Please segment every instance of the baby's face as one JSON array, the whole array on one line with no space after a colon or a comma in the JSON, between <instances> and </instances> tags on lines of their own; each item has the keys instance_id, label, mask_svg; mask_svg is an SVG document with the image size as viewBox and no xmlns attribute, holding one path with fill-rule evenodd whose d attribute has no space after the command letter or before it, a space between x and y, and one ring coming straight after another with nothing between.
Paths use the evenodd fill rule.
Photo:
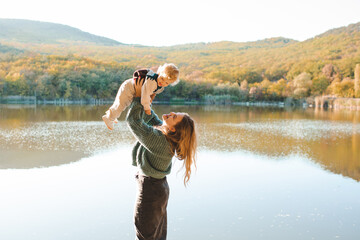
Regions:
<instances>
[{"instance_id":1,"label":"baby's face","mask_svg":"<svg viewBox=\"0 0 360 240\"><path fill-rule=\"evenodd\" d=\"M166 87L170 84L171 84L170 80L169 79L165 79L163 76L159 76L157 80L159 86L162 87Z\"/></svg>"}]
</instances>

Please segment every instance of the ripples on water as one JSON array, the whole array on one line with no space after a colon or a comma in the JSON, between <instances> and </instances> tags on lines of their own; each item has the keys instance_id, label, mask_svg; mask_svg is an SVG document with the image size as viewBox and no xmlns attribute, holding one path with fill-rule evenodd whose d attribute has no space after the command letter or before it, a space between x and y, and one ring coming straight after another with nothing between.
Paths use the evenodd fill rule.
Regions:
<instances>
[{"instance_id":1,"label":"ripples on water","mask_svg":"<svg viewBox=\"0 0 360 240\"><path fill-rule=\"evenodd\" d=\"M348 138L355 134L360 134L360 124L346 123L318 120L305 120L279 120L233 123L197 123L199 143L200 148L205 149L227 151L232 151L245 150L263 153L267 155L282 155L298 153L304 154L308 153L308 144L327 139L335 140L341 138ZM80 151L86 153L92 153L99 150L113 148L119 145L124 144L128 145L134 142L134 138L128 129L126 122L122 121L115 125L115 129L111 132L106 128L103 122L97 121L65 121L63 122L41 122L25 123L21 126L17 128L0 128L0 140L2 147L9 149L14 148L38 150L61 150Z\"/></svg>"},{"instance_id":2,"label":"ripples on water","mask_svg":"<svg viewBox=\"0 0 360 240\"><path fill-rule=\"evenodd\" d=\"M240 123L237 124L233 123L217 124L220 126L227 126L233 128L242 128L240 129L255 131L259 133L266 133L274 135L279 136L287 137L299 140L311 141L315 141L324 138L335 137L339 137L350 136L354 134L360 134L360 124L356 124L344 122L338 122L315 120L305 120L286 120L262 122Z\"/></svg>"},{"instance_id":3,"label":"ripples on water","mask_svg":"<svg viewBox=\"0 0 360 240\"><path fill-rule=\"evenodd\" d=\"M15 129L0 130L1 135L0 140L7 148L11 148L16 147L24 149L47 150L63 150L82 151L86 153L91 153L103 149L112 148L124 142L130 143L134 138L128 130L125 122L120 122L116 125L116 129L111 132L107 130L103 122L42 122L38 123L28 124Z\"/></svg>"},{"instance_id":4,"label":"ripples on water","mask_svg":"<svg viewBox=\"0 0 360 240\"><path fill-rule=\"evenodd\" d=\"M198 108L165 106L159 109L159 113L172 110L189 112L197 121L199 142L198 169L193 175L189 187L185 189L182 184L182 174L175 174L181 163L175 160L173 172L168 178L172 190L169 208L169 238L174 239L295 239L357 239L360 213L359 203L360 157L359 151L360 137L359 117L349 113L344 117L336 114L336 119L331 119L332 113L326 112L319 117L307 112L290 112L256 109L213 107ZM1 239L74 239L133 239L132 213L135 191L130 152L134 138L123 120L117 124L114 131L109 131L99 119L105 108L77 107L40 107L36 110L18 109L0 109L0 193L3 203L0 207L3 216L0 220L4 230L0 234Z\"/></svg>"},{"instance_id":5,"label":"ripples on water","mask_svg":"<svg viewBox=\"0 0 360 240\"><path fill-rule=\"evenodd\" d=\"M314 112L287 112L280 109L264 110L259 109L206 107L202 108L163 106L156 106L158 114L172 110L189 112L197 122L199 149L231 152L238 151L246 151L277 158L295 155L303 156L320 164L331 171L360 180L360 155L358 146L360 141L360 126L358 122L359 114L332 114L328 112L315 113L319 115L313 116ZM32 155L39 159L46 159L48 154L55 155L60 151L64 154L73 152L80 156L87 156L105 149L113 149L123 145L130 146L135 141L124 120L124 114L113 131L109 131L100 119L105 107L83 107L42 107L38 109L1 109L2 119L0 119L0 149L7 150L0 158L13 159L18 158L21 151L33 151ZM76 161L76 157L69 157L68 162ZM3 167L12 165L3 164ZM65 161L55 160L61 163ZM45 151L49 152L46 156Z\"/></svg>"}]
</instances>

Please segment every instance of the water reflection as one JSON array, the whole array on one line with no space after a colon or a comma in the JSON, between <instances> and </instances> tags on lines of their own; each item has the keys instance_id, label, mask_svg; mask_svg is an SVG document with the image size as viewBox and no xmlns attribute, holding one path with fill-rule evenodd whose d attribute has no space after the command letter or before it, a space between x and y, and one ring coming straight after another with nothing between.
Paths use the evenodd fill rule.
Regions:
<instances>
[{"instance_id":1,"label":"water reflection","mask_svg":"<svg viewBox=\"0 0 360 240\"><path fill-rule=\"evenodd\" d=\"M159 114L171 111L187 111L198 121L199 141L198 170L193 174L188 189L182 185L182 174L176 174L181 165L180 161L174 161L174 168L168 179L171 189L168 211L169 222L168 237L173 240L188 239L252 239L302 240L307 239L357 239L359 235L360 215L360 163L359 146L360 140L359 113L347 111L290 110L275 108L255 108L219 106L154 106ZM125 240L134 238L132 219L135 190L134 174L136 170L131 164L131 144L134 140L125 123L123 115L113 132L108 131L100 119L107 106L68 106L64 107L40 106L34 108L7 106L0 106L0 169L1 223L0 239L26 240L41 240L84 239L88 240L121 239Z\"/></svg>"},{"instance_id":2,"label":"water reflection","mask_svg":"<svg viewBox=\"0 0 360 240\"><path fill-rule=\"evenodd\" d=\"M360 113L356 111L329 111L309 109L305 110L301 109L290 110L278 108L252 108L232 106L165 106L155 105L155 110L160 114L172 111L181 111L188 112L198 123L200 149L223 151L247 151L268 156L277 157L289 156L295 154L301 155L318 163L328 170L360 181ZM1 105L0 110L0 148L2 153L0 157L0 168L20 168L56 165L74 161L99 151L129 144L134 140L124 121L125 114L121 116L120 121L113 132L108 131L99 119L108 106L56 106L18 107L11 105ZM26 151L31 151L28 156L33 156L30 161L21 160ZM53 156L69 156L63 158Z\"/></svg>"},{"instance_id":3,"label":"water reflection","mask_svg":"<svg viewBox=\"0 0 360 240\"><path fill-rule=\"evenodd\" d=\"M70 164L45 168L19 169L12 169L0 170L0 189L1 201L0 210L2 214L0 221L2 228L0 232L0 240L61 240L65 239L74 240L133 239L132 208L135 196L135 183L129 158L122 158L117 156L124 156L124 151L128 152L130 148L118 148L111 152L103 152Z\"/></svg>"},{"instance_id":4,"label":"water reflection","mask_svg":"<svg viewBox=\"0 0 360 240\"><path fill-rule=\"evenodd\" d=\"M198 169L193 175L189 186L185 189L182 183L182 174L175 174L182 164L175 161L173 172L168 178L171 191L168 209L168 238L173 240L224 239L232 240L243 239L258 240L262 239L293 240L314 239L355 239L359 236L360 214L360 185L353 180L323 170L316 164L301 156L294 155L274 158L242 151L227 152L202 150L199 154ZM0 170L1 223L0 239L23 240L58 240L69 239L73 240L134 239L132 217L136 186L134 178L135 168L131 166L129 153L131 149L130 145L123 145L111 150L99 152L89 157L70 164L45 168L13 169Z\"/></svg>"},{"instance_id":5,"label":"water reflection","mask_svg":"<svg viewBox=\"0 0 360 240\"><path fill-rule=\"evenodd\" d=\"M0 164L0 169L21 169L38 168L56 166L78 161L83 158L90 155L80 151L70 151L66 150L62 151L48 150L40 150L10 149L12 150L6 149L7 150L1 149Z\"/></svg>"}]
</instances>

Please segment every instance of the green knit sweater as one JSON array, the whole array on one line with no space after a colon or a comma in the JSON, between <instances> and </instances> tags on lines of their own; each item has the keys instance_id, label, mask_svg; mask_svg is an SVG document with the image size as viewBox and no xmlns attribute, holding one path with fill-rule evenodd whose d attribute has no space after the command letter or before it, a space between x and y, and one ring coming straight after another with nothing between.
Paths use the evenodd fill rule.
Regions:
<instances>
[{"instance_id":1,"label":"green knit sweater","mask_svg":"<svg viewBox=\"0 0 360 240\"><path fill-rule=\"evenodd\" d=\"M163 178L171 172L173 154L169 143L166 139L162 132L152 127L163 123L153 111L151 111L151 115L146 115L138 97L133 99L133 101L130 106L128 112L126 119L128 125L131 131L137 140L132 152L133 165L140 167L144 174L159 179Z\"/></svg>"}]
</instances>

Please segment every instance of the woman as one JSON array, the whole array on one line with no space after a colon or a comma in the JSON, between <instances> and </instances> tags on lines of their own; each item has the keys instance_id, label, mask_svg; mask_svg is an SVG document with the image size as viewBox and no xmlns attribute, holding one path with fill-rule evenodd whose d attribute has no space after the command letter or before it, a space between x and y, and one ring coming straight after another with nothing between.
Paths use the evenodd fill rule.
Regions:
<instances>
[{"instance_id":1,"label":"woman","mask_svg":"<svg viewBox=\"0 0 360 240\"><path fill-rule=\"evenodd\" d=\"M134 215L136 234L136 239L143 240L162 240L166 239L167 229L167 213L166 209L169 195L169 187L165 176L170 173L172 165L172 156L184 161L185 172L184 177L184 184L186 185L190 178L192 164L195 166L196 140L195 123L187 113L174 113L164 114L161 121L152 110L151 115L144 114L144 109L140 102L142 80L135 84L135 97L129 108L126 120L131 131L137 140L132 152L133 164L139 168L136 178L138 183L138 190Z\"/></svg>"}]
</instances>

